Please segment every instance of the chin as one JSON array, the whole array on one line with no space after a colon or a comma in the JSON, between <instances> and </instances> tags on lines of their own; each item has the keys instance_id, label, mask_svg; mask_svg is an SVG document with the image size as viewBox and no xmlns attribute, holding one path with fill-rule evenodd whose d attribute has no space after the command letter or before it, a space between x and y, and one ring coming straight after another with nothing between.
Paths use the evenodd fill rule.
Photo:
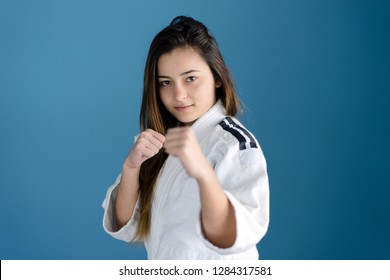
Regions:
<instances>
[{"instance_id":1,"label":"chin","mask_svg":"<svg viewBox=\"0 0 390 280\"><path fill-rule=\"evenodd\" d=\"M177 118L178 121L183 124L187 125L191 125L198 119L189 118Z\"/></svg>"}]
</instances>

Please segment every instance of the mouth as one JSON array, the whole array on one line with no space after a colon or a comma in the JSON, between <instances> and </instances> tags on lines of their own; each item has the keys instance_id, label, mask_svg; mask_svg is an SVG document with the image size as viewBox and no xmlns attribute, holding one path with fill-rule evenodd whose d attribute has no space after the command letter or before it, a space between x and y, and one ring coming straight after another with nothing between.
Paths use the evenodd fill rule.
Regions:
<instances>
[{"instance_id":1,"label":"mouth","mask_svg":"<svg viewBox=\"0 0 390 280\"><path fill-rule=\"evenodd\" d=\"M182 105L180 106L176 106L174 107L177 111L182 112L188 111L193 105Z\"/></svg>"}]
</instances>

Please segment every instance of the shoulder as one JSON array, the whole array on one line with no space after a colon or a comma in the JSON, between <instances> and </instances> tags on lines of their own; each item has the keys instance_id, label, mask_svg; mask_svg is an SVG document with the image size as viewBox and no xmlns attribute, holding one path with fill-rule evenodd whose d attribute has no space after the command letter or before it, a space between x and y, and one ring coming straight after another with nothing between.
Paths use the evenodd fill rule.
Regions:
<instances>
[{"instance_id":1,"label":"shoulder","mask_svg":"<svg viewBox=\"0 0 390 280\"><path fill-rule=\"evenodd\" d=\"M231 116L226 116L216 126L213 134L212 141L219 151L222 157L229 157L233 160L239 161L240 165L245 166L258 163L263 157L263 153L259 143L255 136L237 119Z\"/></svg>"},{"instance_id":2,"label":"shoulder","mask_svg":"<svg viewBox=\"0 0 390 280\"><path fill-rule=\"evenodd\" d=\"M242 151L243 150L254 148L254 149L258 149L259 145L256 139L253 134L246 129L237 119L233 117L228 116L219 122L219 127L217 128L221 131L220 133L225 135L226 138L230 138L233 140L235 139L238 145L238 149Z\"/></svg>"}]
</instances>

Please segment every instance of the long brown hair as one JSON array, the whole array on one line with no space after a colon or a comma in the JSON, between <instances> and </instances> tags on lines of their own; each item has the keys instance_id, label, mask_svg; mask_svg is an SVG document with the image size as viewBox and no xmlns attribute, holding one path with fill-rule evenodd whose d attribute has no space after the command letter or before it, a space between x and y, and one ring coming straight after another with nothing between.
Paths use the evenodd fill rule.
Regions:
<instances>
[{"instance_id":1,"label":"long brown hair","mask_svg":"<svg viewBox=\"0 0 390 280\"><path fill-rule=\"evenodd\" d=\"M230 73L222 57L215 39L208 31L207 27L200 22L189 17L179 16L174 19L171 24L158 33L151 43L145 67L143 96L140 114L140 124L141 132L149 128L161 134L165 135L168 129L175 126L177 122L176 118L168 112L159 97L159 88L157 76L157 67L160 56L181 47L191 47L202 57L209 66L214 76L215 80L221 82L221 87L216 88L217 99L221 99L228 115L235 116L238 110L239 103L233 83L231 79ZM148 236L150 231L151 211L154 190L159 173L165 161L168 156L164 149L161 149L158 154L147 160L141 165L139 178L140 208L140 213L137 234L138 240Z\"/></svg>"}]
</instances>

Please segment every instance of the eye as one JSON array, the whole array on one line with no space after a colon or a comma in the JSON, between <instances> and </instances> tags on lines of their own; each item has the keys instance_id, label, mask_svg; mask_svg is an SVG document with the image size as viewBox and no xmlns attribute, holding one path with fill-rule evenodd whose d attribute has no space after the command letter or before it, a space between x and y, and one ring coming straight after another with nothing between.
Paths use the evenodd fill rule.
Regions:
<instances>
[{"instance_id":1,"label":"eye","mask_svg":"<svg viewBox=\"0 0 390 280\"><path fill-rule=\"evenodd\" d=\"M170 83L170 81L168 80L162 80L164 81L160 81L160 83L159 83L161 87L165 87L169 85Z\"/></svg>"},{"instance_id":2,"label":"eye","mask_svg":"<svg viewBox=\"0 0 390 280\"><path fill-rule=\"evenodd\" d=\"M197 80L197 77L193 76L189 76L191 77L187 77L186 81L191 82L193 82Z\"/></svg>"}]
</instances>

